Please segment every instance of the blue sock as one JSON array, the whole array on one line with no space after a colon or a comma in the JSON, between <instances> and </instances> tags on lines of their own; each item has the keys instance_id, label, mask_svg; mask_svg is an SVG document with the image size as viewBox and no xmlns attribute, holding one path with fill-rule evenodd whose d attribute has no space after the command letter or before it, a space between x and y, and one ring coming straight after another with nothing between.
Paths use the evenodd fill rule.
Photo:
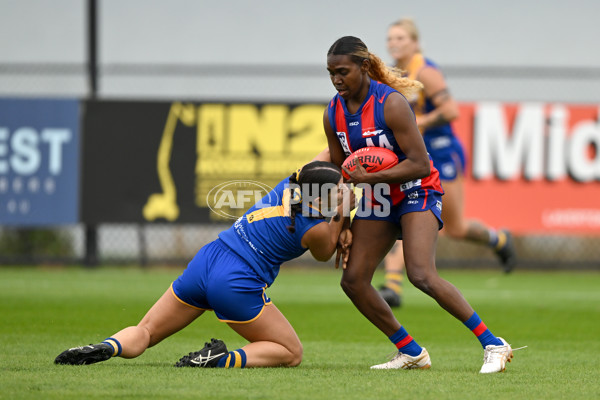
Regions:
<instances>
[{"instance_id":1,"label":"blue sock","mask_svg":"<svg viewBox=\"0 0 600 400\"><path fill-rule=\"evenodd\" d=\"M482 321L475 311L472 316L463 324L474 333L480 342L484 349L487 345L504 345L496 336L495 337L487 327Z\"/></svg>"},{"instance_id":2,"label":"blue sock","mask_svg":"<svg viewBox=\"0 0 600 400\"><path fill-rule=\"evenodd\" d=\"M401 353L407 354L414 357L420 355L422 351L422 347L408 334L404 327L401 327L398 331L388 338L396 345L396 346Z\"/></svg>"},{"instance_id":3,"label":"blue sock","mask_svg":"<svg viewBox=\"0 0 600 400\"><path fill-rule=\"evenodd\" d=\"M110 345L113 348L114 352L112 356L113 357L119 356L120 355L122 351L122 347L120 343L117 339L110 337L106 339L105 339L102 343Z\"/></svg>"},{"instance_id":4,"label":"blue sock","mask_svg":"<svg viewBox=\"0 0 600 400\"><path fill-rule=\"evenodd\" d=\"M219 359L217 367L222 368L244 368L246 364L246 358L247 360L246 353L241 349L230 352L226 355Z\"/></svg>"}]
</instances>

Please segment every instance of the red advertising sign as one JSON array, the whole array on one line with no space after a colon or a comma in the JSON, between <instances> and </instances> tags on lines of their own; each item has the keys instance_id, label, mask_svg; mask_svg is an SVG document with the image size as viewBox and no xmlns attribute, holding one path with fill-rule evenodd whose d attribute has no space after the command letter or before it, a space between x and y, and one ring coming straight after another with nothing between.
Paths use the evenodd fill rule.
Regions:
<instances>
[{"instance_id":1,"label":"red advertising sign","mask_svg":"<svg viewBox=\"0 0 600 400\"><path fill-rule=\"evenodd\" d=\"M468 159L465 181L465 212L467 217L480 219L493 226L510 228L514 233L600 233L600 139L599 106L532 103L507 104L482 102L470 104L460 104L460 117L454 124L455 131L464 144Z\"/></svg>"}]
</instances>

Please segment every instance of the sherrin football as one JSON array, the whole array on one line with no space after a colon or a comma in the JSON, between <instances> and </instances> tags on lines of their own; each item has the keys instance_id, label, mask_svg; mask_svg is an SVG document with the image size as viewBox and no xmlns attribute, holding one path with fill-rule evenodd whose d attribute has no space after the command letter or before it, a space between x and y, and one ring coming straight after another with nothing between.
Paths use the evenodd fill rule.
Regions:
<instances>
[{"instance_id":1,"label":"sherrin football","mask_svg":"<svg viewBox=\"0 0 600 400\"><path fill-rule=\"evenodd\" d=\"M356 166L355 158L357 157L359 162L368 173L376 172L388 169L398 164L398 157L394 152L386 148L380 147L364 147L354 152L346 158L342 165L351 172L355 170ZM343 176L347 179L349 178L348 174L342 169Z\"/></svg>"}]
</instances>

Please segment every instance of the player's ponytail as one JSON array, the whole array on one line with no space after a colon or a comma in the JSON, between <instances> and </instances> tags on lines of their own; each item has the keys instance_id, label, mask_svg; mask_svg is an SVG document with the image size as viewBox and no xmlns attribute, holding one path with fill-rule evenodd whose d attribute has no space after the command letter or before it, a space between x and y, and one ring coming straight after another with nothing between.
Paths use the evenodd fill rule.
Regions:
<instances>
[{"instance_id":1,"label":"player's ponytail","mask_svg":"<svg viewBox=\"0 0 600 400\"><path fill-rule=\"evenodd\" d=\"M302 205L302 201L293 201L296 191L294 190L289 190L290 196L289 202L290 206L290 212L291 224L287 226L287 230L291 233L295 233L295 221L296 213L300 211L301 212ZM296 170L289 178L289 182L294 185L298 185L298 177L300 173L300 169Z\"/></svg>"},{"instance_id":2,"label":"player's ponytail","mask_svg":"<svg viewBox=\"0 0 600 400\"><path fill-rule=\"evenodd\" d=\"M290 190L290 213L291 223L287 228L290 233L295 233L295 221L297 213L301 213L303 204L302 198L313 198L318 197L321 192L321 187L326 184L337 184L340 180L342 176L340 168L332 163L321 161L314 161L305 165L302 169L295 172L289 177L290 184L297 185L300 189L300 194L295 190ZM324 218L321 214L316 218Z\"/></svg>"}]
</instances>

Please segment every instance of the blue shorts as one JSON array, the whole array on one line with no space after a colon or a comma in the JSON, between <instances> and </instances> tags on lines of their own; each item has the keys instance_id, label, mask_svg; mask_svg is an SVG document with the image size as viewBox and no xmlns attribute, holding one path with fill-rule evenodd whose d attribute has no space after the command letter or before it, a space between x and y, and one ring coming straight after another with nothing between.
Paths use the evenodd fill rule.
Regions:
<instances>
[{"instance_id":1,"label":"blue shorts","mask_svg":"<svg viewBox=\"0 0 600 400\"><path fill-rule=\"evenodd\" d=\"M466 160L463 146L457 138L453 136L443 136L435 138L425 138L428 151L433 161L435 167L439 173L440 180L445 181L453 181L460 175L462 175L466 165Z\"/></svg>"},{"instance_id":2,"label":"blue shorts","mask_svg":"<svg viewBox=\"0 0 600 400\"><path fill-rule=\"evenodd\" d=\"M383 221L387 221L393 223L401 230L398 239L402 239L401 224L400 222L402 215L413 212L421 212L430 210L437 218L440 231L443 227L443 222L441 217L442 207L442 193L431 189L426 189L420 186L416 186L404 192L405 196L397 205L390 205L389 212L381 213L377 213L373 211L372 201L370 201L364 196L360 199L354 219L359 219Z\"/></svg>"},{"instance_id":3,"label":"blue shorts","mask_svg":"<svg viewBox=\"0 0 600 400\"><path fill-rule=\"evenodd\" d=\"M224 322L251 322L260 316L265 306L271 303L265 292L268 286L250 266L238 255L219 239L218 239L201 248L183 272L172 284L173 293L180 302L195 308L209 310L214 310L218 319Z\"/></svg>"}]
</instances>

